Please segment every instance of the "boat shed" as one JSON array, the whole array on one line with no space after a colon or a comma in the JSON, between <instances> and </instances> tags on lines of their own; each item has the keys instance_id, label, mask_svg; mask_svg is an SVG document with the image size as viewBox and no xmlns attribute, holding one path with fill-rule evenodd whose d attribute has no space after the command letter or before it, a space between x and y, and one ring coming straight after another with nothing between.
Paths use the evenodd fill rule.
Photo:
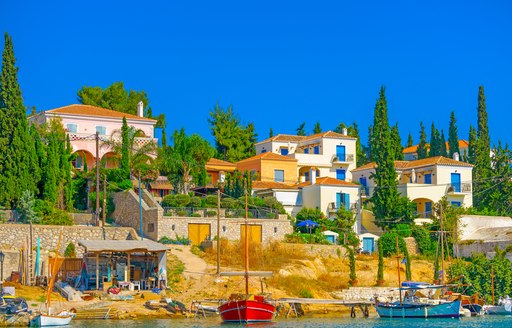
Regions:
<instances>
[{"instance_id":1,"label":"boat shed","mask_svg":"<svg viewBox=\"0 0 512 328\"><path fill-rule=\"evenodd\" d=\"M145 239L147 240L79 240L78 244L85 248L83 261L88 280L94 283L98 290L101 286L105 290L112 285L125 286L131 286L135 285L138 289L148 289L157 287L161 284L166 285L166 278L167 276L166 267L167 260L166 253L168 249L166 245Z\"/></svg>"}]
</instances>

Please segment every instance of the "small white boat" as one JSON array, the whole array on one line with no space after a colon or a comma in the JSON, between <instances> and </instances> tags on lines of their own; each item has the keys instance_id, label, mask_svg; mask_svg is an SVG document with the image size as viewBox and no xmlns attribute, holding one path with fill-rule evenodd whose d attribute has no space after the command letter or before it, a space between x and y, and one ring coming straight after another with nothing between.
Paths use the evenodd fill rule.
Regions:
<instances>
[{"instance_id":1,"label":"small white boat","mask_svg":"<svg viewBox=\"0 0 512 328\"><path fill-rule=\"evenodd\" d=\"M508 295L504 298L500 298L498 304L499 305L485 305L483 308L485 313L489 315L512 315L512 297L511 299Z\"/></svg>"},{"instance_id":2,"label":"small white boat","mask_svg":"<svg viewBox=\"0 0 512 328\"><path fill-rule=\"evenodd\" d=\"M35 327L61 326L65 326L70 324L71 320L75 317L75 313L64 311L59 313L54 315L48 314L40 314L33 318L30 326Z\"/></svg>"}]
</instances>

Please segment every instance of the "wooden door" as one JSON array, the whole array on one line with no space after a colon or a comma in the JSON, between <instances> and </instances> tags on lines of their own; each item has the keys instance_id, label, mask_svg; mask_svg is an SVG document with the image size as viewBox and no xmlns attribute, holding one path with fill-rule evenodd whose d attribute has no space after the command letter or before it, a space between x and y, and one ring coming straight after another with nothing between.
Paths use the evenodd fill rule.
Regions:
<instances>
[{"instance_id":1,"label":"wooden door","mask_svg":"<svg viewBox=\"0 0 512 328\"><path fill-rule=\"evenodd\" d=\"M210 224L189 223L191 224L188 224L188 237L192 245L200 245L203 241L208 239L211 235L210 230Z\"/></svg>"},{"instance_id":2,"label":"wooden door","mask_svg":"<svg viewBox=\"0 0 512 328\"><path fill-rule=\"evenodd\" d=\"M248 225L249 237L248 235L249 243L261 243L262 241L262 226L260 225ZM241 224L241 241L244 242L245 240L245 228L246 228L245 224Z\"/></svg>"}]
</instances>

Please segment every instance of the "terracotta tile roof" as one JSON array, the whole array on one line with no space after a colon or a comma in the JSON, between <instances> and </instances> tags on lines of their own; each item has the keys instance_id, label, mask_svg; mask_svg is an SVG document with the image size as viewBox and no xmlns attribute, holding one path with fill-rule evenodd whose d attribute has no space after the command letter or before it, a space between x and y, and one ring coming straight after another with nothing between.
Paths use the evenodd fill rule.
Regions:
<instances>
[{"instance_id":1,"label":"terracotta tile roof","mask_svg":"<svg viewBox=\"0 0 512 328\"><path fill-rule=\"evenodd\" d=\"M236 165L237 164L226 161L220 160L215 158L211 158L205 165L206 169L215 170L222 170L233 171L236 169Z\"/></svg>"},{"instance_id":2,"label":"terracotta tile roof","mask_svg":"<svg viewBox=\"0 0 512 328\"><path fill-rule=\"evenodd\" d=\"M473 167L473 165L465 162L455 160L440 156L436 156L438 157L434 157L417 160L411 161L394 161L395 169L402 170L416 168L425 166L436 165L458 166L467 167ZM355 169L350 172L355 172L370 169L376 168L376 162L371 162Z\"/></svg>"},{"instance_id":3,"label":"terracotta tile roof","mask_svg":"<svg viewBox=\"0 0 512 328\"><path fill-rule=\"evenodd\" d=\"M293 185L288 185L280 182L266 181L253 181L252 184L252 188L255 189L293 189L297 187Z\"/></svg>"},{"instance_id":4,"label":"terracotta tile roof","mask_svg":"<svg viewBox=\"0 0 512 328\"><path fill-rule=\"evenodd\" d=\"M264 140L257 143L256 144L271 142L293 142L297 143L301 141L310 140L317 138L334 138L353 139L357 138L330 131L326 131L328 132L324 132L308 136L289 135L285 134L279 134L273 137Z\"/></svg>"},{"instance_id":5,"label":"terracotta tile roof","mask_svg":"<svg viewBox=\"0 0 512 328\"><path fill-rule=\"evenodd\" d=\"M351 182L335 179L337 178L327 177L318 177L320 178L316 178L316 180L315 184L318 185L331 185L342 186L353 187L357 187L358 185ZM311 181L306 181L296 185L299 187L306 187L311 185Z\"/></svg>"},{"instance_id":6,"label":"terracotta tile roof","mask_svg":"<svg viewBox=\"0 0 512 328\"><path fill-rule=\"evenodd\" d=\"M408 147L403 149L403 153L405 154L412 153L416 153L417 151L418 145L414 145L410 147ZM468 148L469 146L469 142L465 140L461 139L462 140L458 140L459 149L460 148ZM449 145L447 141L446 143L446 147L448 151L449 148ZM428 150L430 146L428 143L426 146Z\"/></svg>"},{"instance_id":7,"label":"terracotta tile roof","mask_svg":"<svg viewBox=\"0 0 512 328\"><path fill-rule=\"evenodd\" d=\"M77 104L73 104L66 106L62 107L45 111L45 113L62 114L66 114L84 116L94 116L114 118L121 118L126 117L127 119L138 120L151 121L156 122L156 120L135 115L112 110L94 106L89 105Z\"/></svg>"},{"instance_id":8,"label":"terracotta tile roof","mask_svg":"<svg viewBox=\"0 0 512 328\"><path fill-rule=\"evenodd\" d=\"M357 139L357 138L346 135L345 135L331 131L326 131L328 132L323 132L304 137L305 138L301 141L313 140L311 139L322 138L334 138L353 139Z\"/></svg>"},{"instance_id":9,"label":"terracotta tile roof","mask_svg":"<svg viewBox=\"0 0 512 328\"><path fill-rule=\"evenodd\" d=\"M236 163L242 163L254 160L262 159L271 160L289 161L293 161L297 162L297 159L277 154L270 152L265 152L240 161Z\"/></svg>"}]
</instances>

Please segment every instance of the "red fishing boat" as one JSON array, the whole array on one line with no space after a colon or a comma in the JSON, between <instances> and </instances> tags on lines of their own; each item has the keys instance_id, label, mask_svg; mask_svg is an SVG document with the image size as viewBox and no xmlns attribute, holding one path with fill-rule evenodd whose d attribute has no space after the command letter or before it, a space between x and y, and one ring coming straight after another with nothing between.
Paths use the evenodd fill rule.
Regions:
<instances>
[{"instance_id":1,"label":"red fishing boat","mask_svg":"<svg viewBox=\"0 0 512 328\"><path fill-rule=\"evenodd\" d=\"M265 295L249 295L249 276L271 276L273 272L249 271L249 262L248 249L249 247L247 213L247 193L246 195L245 237L245 272L228 272L220 273L221 276L245 276L245 294L232 294L229 299L220 305L218 309L223 322L254 323L255 322L267 322L272 321L276 308L275 303Z\"/></svg>"}]
</instances>

